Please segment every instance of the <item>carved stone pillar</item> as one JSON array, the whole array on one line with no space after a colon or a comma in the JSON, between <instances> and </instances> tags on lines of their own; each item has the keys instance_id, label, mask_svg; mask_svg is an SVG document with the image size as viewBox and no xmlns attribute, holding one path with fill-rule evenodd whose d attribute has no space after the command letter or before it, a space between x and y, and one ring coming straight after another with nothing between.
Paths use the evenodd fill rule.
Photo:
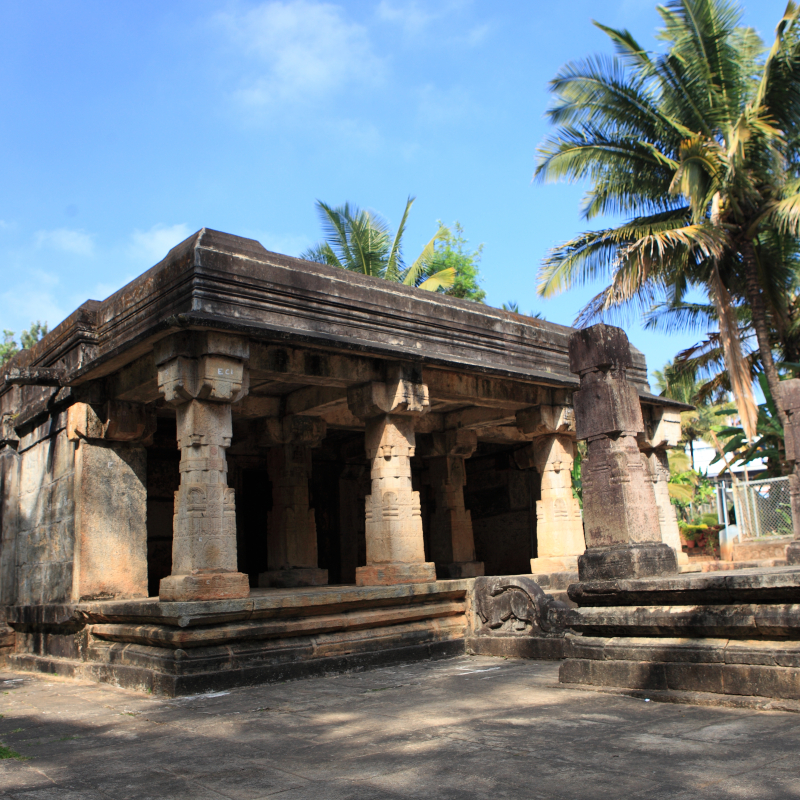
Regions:
<instances>
[{"instance_id":1,"label":"carved stone pillar","mask_svg":"<svg viewBox=\"0 0 800 800\"><path fill-rule=\"evenodd\" d=\"M475 431L464 429L456 429L433 434L433 450L427 458L427 479L433 490L435 501L435 509L431 516L430 529L431 556L435 564L438 579L453 579L480 576L484 575L484 564L476 560L471 514L464 506L464 487L466 483L465 460L473 454L477 445L477 435Z\"/></svg>"},{"instance_id":2,"label":"carved stone pillar","mask_svg":"<svg viewBox=\"0 0 800 800\"><path fill-rule=\"evenodd\" d=\"M784 431L785 451L786 460L793 465L793 470L790 476L790 498L793 526L794 540L788 545L786 554L787 562L791 565L800 564L800 377L779 382L780 399L788 418L788 423Z\"/></svg>"},{"instance_id":3,"label":"carved stone pillar","mask_svg":"<svg viewBox=\"0 0 800 800\"><path fill-rule=\"evenodd\" d=\"M641 409L636 388L627 381L626 370L632 366L630 347L625 332L618 328L600 324L572 333L569 343L570 369L581 378L580 390L573 395L577 437L587 441L588 455L582 466L583 505L586 551L578 560L581 581L642 577L677 573L676 553L662 541L652 480L646 471L637 443L637 434L644 431Z\"/></svg>"},{"instance_id":4,"label":"carved stone pillar","mask_svg":"<svg viewBox=\"0 0 800 800\"><path fill-rule=\"evenodd\" d=\"M371 464L371 493L366 499L366 566L356 569L356 585L380 585L431 582L436 579L434 563L425 561L419 493L412 490L410 461L415 451L414 418L430 409L428 388L413 369L392 365L387 383L372 382L348 389L348 401L352 414L366 420L365 444L367 456Z\"/></svg>"},{"instance_id":5,"label":"carved stone pillar","mask_svg":"<svg viewBox=\"0 0 800 800\"><path fill-rule=\"evenodd\" d=\"M662 542L669 545L675 552L678 564L688 564L689 559L687 554L683 553L675 508L671 501L668 484L670 476L667 448L672 448L678 446L681 434L680 412L666 408L651 407L647 416L644 420L645 431L638 436L638 441L647 470L653 484Z\"/></svg>"},{"instance_id":6,"label":"carved stone pillar","mask_svg":"<svg viewBox=\"0 0 800 800\"><path fill-rule=\"evenodd\" d=\"M231 404L242 397L248 390L248 375L244 363L249 355L247 340L223 334L194 332L173 336L157 344L155 351L159 389L166 401L176 407L178 445L181 452L180 471L181 482L175 498L172 574L160 581L160 600L201 600L246 597L249 593L248 575L237 572L236 528L234 490L227 486L226 449L230 446L232 433Z\"/></svg>"},{"instance_id":7,"label":"carved stone pillar","mask_svg":"<svg viewBox=\"0 0 800 800\"><path fill-rule=\"evenodd\" d=\"M571 475L575 454L575 421L573 407L562 404L546 404L517 412L517 425L524 434L536 436L531 446L518 452L517 462L525 459L541 474L541 497L536 503L537 525L537 557L531 559L531 573L538 573L576 570L578 558L585 550L583 523L580 504L573 492Z\"/></svg>"},{"instance_id":8,"label":"carved stone pillar","mask_svg":"<svg viewBox=\"0 0 800 800\"><path fill-rule=\"evenodd\" d=\"M312 448L318 446L325 435L325 421L312 417L292 416L282 419L267 419L260 444L269 446L267 458L268 471L272 487L272 508L267 517L267 539L269 571L259 575L259 586L287 587L307 585L325 585L328 581L328 571L318 568L317 536L314 511L310 506L309 494L312 460Z\"/></svg>"}]
</instances>

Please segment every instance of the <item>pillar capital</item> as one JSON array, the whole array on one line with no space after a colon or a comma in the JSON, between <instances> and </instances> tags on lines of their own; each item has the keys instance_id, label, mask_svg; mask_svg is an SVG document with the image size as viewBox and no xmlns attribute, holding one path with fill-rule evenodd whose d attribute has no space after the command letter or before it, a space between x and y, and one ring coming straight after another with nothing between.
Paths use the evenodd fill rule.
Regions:
<instances>
[{"instance_id":1,"label":"pillar capital","mask_svg":"<svg viewBox=\"0 0 800 800\"><path fill-rule=\"evenodd\" d=\"M679 446L681 435L681 412L677 409L664 406L651 406L643 409L643 416L644 430L637 435L637 440L641 450L672 448Z\"/></svg>"},{"instance_id":2,"label":"pillar capital","mask_svg":"<svg viewBox=\"0 0 800 800\"><path fill-rule=\"evenodd\" d=\"M155 432L156 426L156 418L153 408L140 404L112 400L101 404L75 403L67 409L67 435L70 440L88 439L105 440L121 442L138 442L147 443Z\"/></svg>"},{"instance_id":3,"label":"pillar capital","mask_svg":"<svg viewBox=\"0 0 800 800\"><path fill-rule=\"evenodd\" d=\"M155 344L154 353L157 369L159 391L169 404L178 405L196 399L222 403L233 403L246 396L249 386L249 375L245 363L249 356L249 342L241 337L213 332L189 332L168 337Z\"/></svg>"},{"instance_id":4,"label":"pillar capital","mask_svg":"<svg viewBox=\"0 0 800 800\"><path fill-rule=\"evenodd\" d=\"M368 419L386 414L399 415L416 415L425 413L430 410L429 389L422 381L418 370L404 365L394 364L387 367L387 378L385 382L371 382L351 387L347 389L348 405L352 414L362 419Z\"/></svg>"},{"instance_id":5,"label":"pillar capital","mask_svg":"<svg viewBox=\"0 0 800 800\"><path fill-rule=\"evenodd\" d=\"M521 410L516 412L516 423L519 430L527 436L535 437L556 434L571 434L574 438L575 432L575 414L572 406L565 404L544 404Z\"/></svg>"}]
</instances>

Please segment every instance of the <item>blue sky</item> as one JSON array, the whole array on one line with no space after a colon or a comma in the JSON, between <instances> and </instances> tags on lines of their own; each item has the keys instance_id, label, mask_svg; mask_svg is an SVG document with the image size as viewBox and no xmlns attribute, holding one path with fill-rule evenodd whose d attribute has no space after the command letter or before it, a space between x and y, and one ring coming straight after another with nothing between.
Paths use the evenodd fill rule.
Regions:
<instances>
[{"instance_id":1,"label":"blue sky","mask_svg":"<svg viewBox=\"0 0 800 800\"><path fill-rule=\"evenodd\" d=\"M585 287L546 301L536 297L536 271L545 251L588 226L579 216L580 186L531 184L536 147L546 133L547 83L565 61L612 49L590 19L628 29L648 44L660 20L651 0L485 3L477 0L220 2L216 0L25 2L1 0L2 26L0 53L0 147L4 156L0 205L0 328L19 331L36 318L55 325L87 298L102 299L162 258L170 247L204 226L258 239L269 249L296 256L320 237L313 201L350 202L376 210L396 225L408 194L417 196L406 238L406 254L412 258L436 230L436 221L460 221L471 244L485 243L482 271L488 304L517 300L522 311L541 311L548 320L568 324L599 287ZM654 370L698 337L646 333L633 321L625 327ZM743 19L770 41L786 0L751 0Z\"/></svg>"}]
</instances>

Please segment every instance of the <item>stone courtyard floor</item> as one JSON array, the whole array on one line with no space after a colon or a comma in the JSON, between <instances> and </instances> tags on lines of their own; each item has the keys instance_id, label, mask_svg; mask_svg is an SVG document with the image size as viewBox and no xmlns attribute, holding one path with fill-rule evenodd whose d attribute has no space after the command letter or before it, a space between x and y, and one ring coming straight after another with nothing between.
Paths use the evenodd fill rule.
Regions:
<instances>
[{"instance_id":1,"label":"stone courtyard floor","mask_svg":"<svg viewBox=\"0 0 800 800\"><path fill-rule=\"evenodd\" d=\"M21 800L189 800L257 800L261 798L312 800L415 798L467 800L471 798L670 798L800 798L800 715L784 712L664 704L626 697L557 688L557 663L463 657L171 700L105 686L5 671L0 674L0 742L23 757L0 760L0 796Z\"/></svg>"}]
</instances>

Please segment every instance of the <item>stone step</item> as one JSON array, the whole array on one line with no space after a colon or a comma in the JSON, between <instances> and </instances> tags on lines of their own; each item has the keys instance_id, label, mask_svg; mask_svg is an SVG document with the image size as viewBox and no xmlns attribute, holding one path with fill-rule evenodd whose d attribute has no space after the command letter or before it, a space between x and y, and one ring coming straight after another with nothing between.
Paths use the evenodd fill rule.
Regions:
<instances>
[{"instance_id":1,"label":"stone step","mask_svg":"<svg viewBox=\"0 0 800 800\"><path fill-rule=\"evenodd\" d=\"M585 582L572 585L569 591L570 598L582 607L613 606L684 606L701 605L800 603L800 566L795 566L778 567L684 574L675 576Z\"/></svg>"},{"instance_id":2,"label":"stone step","mask_svg":"<svg viewBox=\"0 0 800 800\"><path fill-rule=\"evenodd\" d=\"M566 590L570 585L580 582L579 573L576 571L563 571L559 572L533 574L531 577L537 583L548 593L552 593L557 590Z\"/></svg>"},{"instance_id":3,"label":"stone step","mask_svg":"<svg viewBox=\"0 0 800 800\"><path fill-rule=\"evenodd\" d=\"M800 639L800 604L753 604L707 605L678 606L624 606L584 607L551 612L551 619L558 618L567 628L593 636L616 637L620 636L651 637L722 637L744 639L753 639L767 637L784 637Z\"/></svg>"},{"instance_id":4,"label":"stone step","mask_svg":"<svg viewBox=\"0 0 800 800\"><path fill-rule=\"evenodd\" d=\"M746 641L717 638L684 639L621 637L590 637L567 634L564 647L565 660L560 669L559 679L561 684L596 687L600 686L639 690L710 693L720 695L747 697L751 696L800 700L800 641Z\"/></svg>"}]
</instances>

